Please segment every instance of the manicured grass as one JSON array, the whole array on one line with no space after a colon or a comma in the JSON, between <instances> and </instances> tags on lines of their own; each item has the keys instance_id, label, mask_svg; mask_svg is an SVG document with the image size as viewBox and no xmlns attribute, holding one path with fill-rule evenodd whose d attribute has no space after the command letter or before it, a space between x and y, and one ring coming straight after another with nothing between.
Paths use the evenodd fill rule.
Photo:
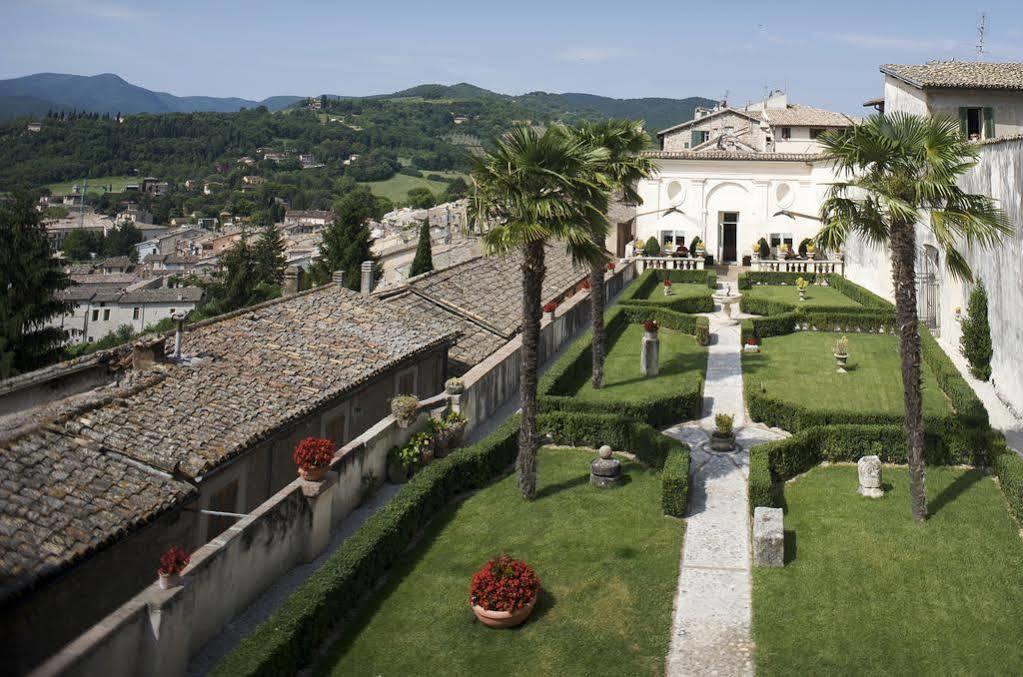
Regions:
<instances>
[{"instance_id":1,"label":"manicured grass","mask_svg":"<svg viewBox=\"0 0 1023 677\"><path fill-rule=\"evenodd\" d=\"M905 468L883 468L883 482L890 487L884 499L871 500L856 495L857 469L851 466L819 467L785 486L786 566L782 569L755 569L753 587L753 626L757 675L990 675L1023 674L1023 543L996 483L981 471L933 467L926 470L930 517L924 525L912 522L909 512L908 480Z\"/></svg>"},{"instance_id":2,"label":"manicured grass","mask_svg":"<svg viewBox=\"0 0 1023 677\"><path fill-rule=\"evenodd\" d=\"M388 198L394 202L403 202L407 200L407 193L411 188L426 187L435 195L439 195L447 189L447 184L442 182L428 180L424 178L410 176L402 174L396 174L388 180L365 183L375 195ZM435 173L448 178L462 177L464 179L466 175L456 172L434 171L424 171L423 175Z\"/></svg>"},{"instance_id":3,"label":"manicured grass","mask_svg":"<svg viewBox=\"0 0 1023 677\"><path fill-rule=\"evenodd\" d=\"M653 472L623 459L627 482L617 489L599 490L587 484L592 453L562 449L543 449L539 457L539 494L531 503L520 499L514 474L479 492L441 514L415 550L390 576L389 580L341 643L333 648L322 672L337 675L662 675L670 634L670 619L683 532L682 523L660 515L660 478ZM475 621L467 600L470 577L488 559L503 552L531 563L541 579L544 591L531 619L515 630L492 630Z\"/></svg>"},{"instance_id":4,"label":"manicured grass","mask_svg":"<svg viewBox=\"0 0 1023 677\"><path fill-rule=\"evenodd\" d=\"M90 195L99 195L103 193L103 186L111 186L113 193L122 193L126 184L133 183L140 184L141 178L137 176L105 176L103 177L89 177L87 190ZM65 182L46 185L53 195L65 195L71 193L73 186L78 185L80 189L83 184L84 178Z\"/></svg>"},{"instance_id":5,"label":"manicured grass","mask_svg":"<svg viewBox=\"0 0 1023 677\"><path fill-rule=\"evenodd\" d=\"M669 303L680 298L691 298L708 297L712 296L712 290L705 284L683 283L674 283L671 288L674 293L669 296L665 296L663 284L659 283L650 287L649 291L636 293L635 300L642 300L657 303Z\"/></svg>"},{"instance_id":6,"label":"manicured grass","mask_svg":"<svg viewBox=\"0 0 1023 677\"><path fill-rule=\"evenodd\" d=\"M807 288L805 301L800 301L797 287L793 285L758 285L742 292L746 296L768 300L788 303L798 307L828 306L833 307L861 307L859 303L830 287L811 285Z\"/></svg>"},{"instance_id":7,"label":"manicured grass","mask_svg":"<svg viewBox=\"0 0 1023 677\"><path fill-rule=\"evenodd\" d=\"M629 324L626 328L610 346L605 361L604 387L594 391L588 377L573 394L577 398L593 401L618 401L676 393L683 389L682 385L699 379L706 370L706 347L700 346L692 336L664 328L659 331L660 345L660 369L657 377L643 377L640 372L640 357L641 343L644 330L642 324Z\"/></svg>"},{"instance_id":8,"label":"manicured grass","mask_svg":"<svg viewBox=\"0 0 1023 677\"><path fill-rule=\"evenodd\" d=\"M807 331L763 339L761 353L743 354L744 387L759 389L763 384L769 397L815 409L892 414L899 415L905 413L897 337L887 335L848 334L849 346L848 374L837 374L833 348L840 334ZM945 396L937 386L932 372L926 364L922 364L924 414L943 415L951 411Z\"/></svg>"}]
</instances>

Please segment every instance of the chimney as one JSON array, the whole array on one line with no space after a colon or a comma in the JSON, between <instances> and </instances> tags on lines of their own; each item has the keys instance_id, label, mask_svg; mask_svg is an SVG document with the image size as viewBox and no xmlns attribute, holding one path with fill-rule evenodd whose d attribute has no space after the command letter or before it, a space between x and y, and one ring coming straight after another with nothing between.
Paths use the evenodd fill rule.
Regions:
<instances>
[{"instance_id":1,"label":"chimney","mask_svg":"<svg viewBox=\"0 0 1023 677\"><path fill-rule=\"evenodd\" d=\"M332 276L331 281L340 287L344 287L345 283L344 278L344 270L336 270L332 272Z\"/></svg>"},{"instance_id":2,"label":"chimney","mask_svg":"<svg viewBox=\"0 0 1023 677\"><path fill-rule=\"evenodd\" d=\"M283 294L286 295L296 294L300 289L301 285L300 281L301 273L301 269L297 266L288 266L284 272Z\"/></svg>"},{"instance_id":3,"label":"chimney","mask_svg":"<svg viewBox=\"0 0 1023 677\"><path fill-rule=\"evenodd\" d=\"M179 361L181 357L182 335L186 314L182 312L173 314L172 319L176 322L174 352L174 359Z\"/></svg>"},{"instance_id":4,"label":"chimney","mask_svg":"<svg viewBox=\"0 0 1023 677\"><path fill-rule=\"evenodd\" d=\"M363 295L368 295L372 292L374 279L375 265L373 261L363 261L361 265L361 281L360 290Z\"/></svg>"}]
</instances>

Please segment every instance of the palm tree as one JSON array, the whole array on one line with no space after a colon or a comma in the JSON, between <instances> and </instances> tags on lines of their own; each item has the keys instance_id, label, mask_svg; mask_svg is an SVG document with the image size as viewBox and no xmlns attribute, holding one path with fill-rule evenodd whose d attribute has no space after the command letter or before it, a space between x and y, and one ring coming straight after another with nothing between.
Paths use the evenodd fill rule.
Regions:
<instances>
[{"instance_id":1,"label":"palm tree","mask_svg":"<svg viewBox=\"0 0 1023 677\"><path fill-rule=\"evenodd\" d=\"M578 140L560 126L553 126L542 132L528 127L516 128L497 141L494 150L475 160L472 176L474 191L472 207L474 219L490 225L483 239L484 250L488 255L522 251L522 339L520 377L521 413L518 458L519 488L524 498L532 500L536 492L536 455L539 444L536 420L536 407L542 291L545 268L545 248L550 241L560 240L566 243L574 259L590 262L602 259L602 249L594 245L591 225L594 221L592 195L599 185L593 169L608 153Z\"/></svg>"},{"instance_id":2,"label":"palm tree","mask_svg":"<svg viewBox=\"0 0 1023 677\"><path fill-rule=\"evenodd\" d=\"M887 246L891 252L893 282L906 414L905 430L910 481L912 515L918 522L927 518L925 482L919 334L915 280L916 227L926 213L926 225L943 252L946 266L954 277L972 282L972 271L957 247L990 247L1011 230L1006 217L990 197L965 193L955 181L976 164L977 148L962 137L957 121L944 117L934 118L897 113L873 116L860 124L821 136L824 148L842 180L834 184L820 212L824 226L817 237L818 246L833 252L853 234L874 246Z\"/></svg>"},{"instance_id":3,"label":"palm tree","mask_svg":"<svg viewBox=\"0 0 1023 677\"><path fill-rule=\"evenodd\" d=\"M603 250L609 224L606 217L609 198L613 197L627 205L643 204L635 188L638 181L649 176L654 169L653 160L639 155L649 144L649 138L643 130L642 124L623 119L614 119L585 125L571 130L576 138L597 148L604 148L607 152L607 158L596 167L603 188L598 194L593 196L592 201L597 220L592 224L594 243ZM606 333L604 323L606 300L604 280L606 258L602 258L591 265L590 283L591 289L590 295L592 324L592 387L599 390L603 383L603 371L606 352Z\"/></svg>"}]
</instances>

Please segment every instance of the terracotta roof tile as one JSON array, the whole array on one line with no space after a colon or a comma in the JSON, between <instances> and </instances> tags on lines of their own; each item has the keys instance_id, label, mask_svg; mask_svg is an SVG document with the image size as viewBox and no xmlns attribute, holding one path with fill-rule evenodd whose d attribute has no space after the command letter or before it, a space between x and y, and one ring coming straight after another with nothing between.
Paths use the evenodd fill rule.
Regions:
<instances>
[{"instance_id":1,"label":"terracotta roof tile","mask_svg":"<svg viewBox=\"0 0 1023 677\"><path fill-rule=\"evenodd\" d=\"M1023 63L1002 63L934 60L921 65L901 64L884 64L880 66L881 72L920 88L957 88L1023 90Z\"/></svg>"}]
</instances>

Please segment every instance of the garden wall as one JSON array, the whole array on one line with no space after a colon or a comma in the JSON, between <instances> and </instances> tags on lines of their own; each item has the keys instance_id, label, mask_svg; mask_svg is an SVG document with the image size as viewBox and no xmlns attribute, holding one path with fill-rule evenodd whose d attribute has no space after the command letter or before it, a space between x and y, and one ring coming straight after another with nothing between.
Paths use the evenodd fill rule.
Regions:
<instances>
[{"instance_id":1,"label":"garden wall","mask_svg":"<svg viewBox=\"0 0 1023 677\"><path fill-rule=\"evenodd\" d=\"M196 551L182 577L185 585L165 591L153 583L33 671L34 676L65 674L105 677L113 675L174 676L184 674L190 656L195 654L231 620L294 565L313 560L327 545L332 529L361 502L362 478L370 473L381 479L386 475L386 456L392 446L403 446L431 412L451 405L467 416L467 432L491 417L506 399L518 392L520 338L516 338L464 375L465 393L451 398L442 394L422 401L419 423L402 430L389 415L337 451L327 480L321 484L294 480L220 535ZM580 292L559 307L554 319L544 318L541 330L541 364L590 321L589 292ZM634 264L628 261L605 275L608 300L614 298L634 276Z\"/></svg>"}]
</instances>

